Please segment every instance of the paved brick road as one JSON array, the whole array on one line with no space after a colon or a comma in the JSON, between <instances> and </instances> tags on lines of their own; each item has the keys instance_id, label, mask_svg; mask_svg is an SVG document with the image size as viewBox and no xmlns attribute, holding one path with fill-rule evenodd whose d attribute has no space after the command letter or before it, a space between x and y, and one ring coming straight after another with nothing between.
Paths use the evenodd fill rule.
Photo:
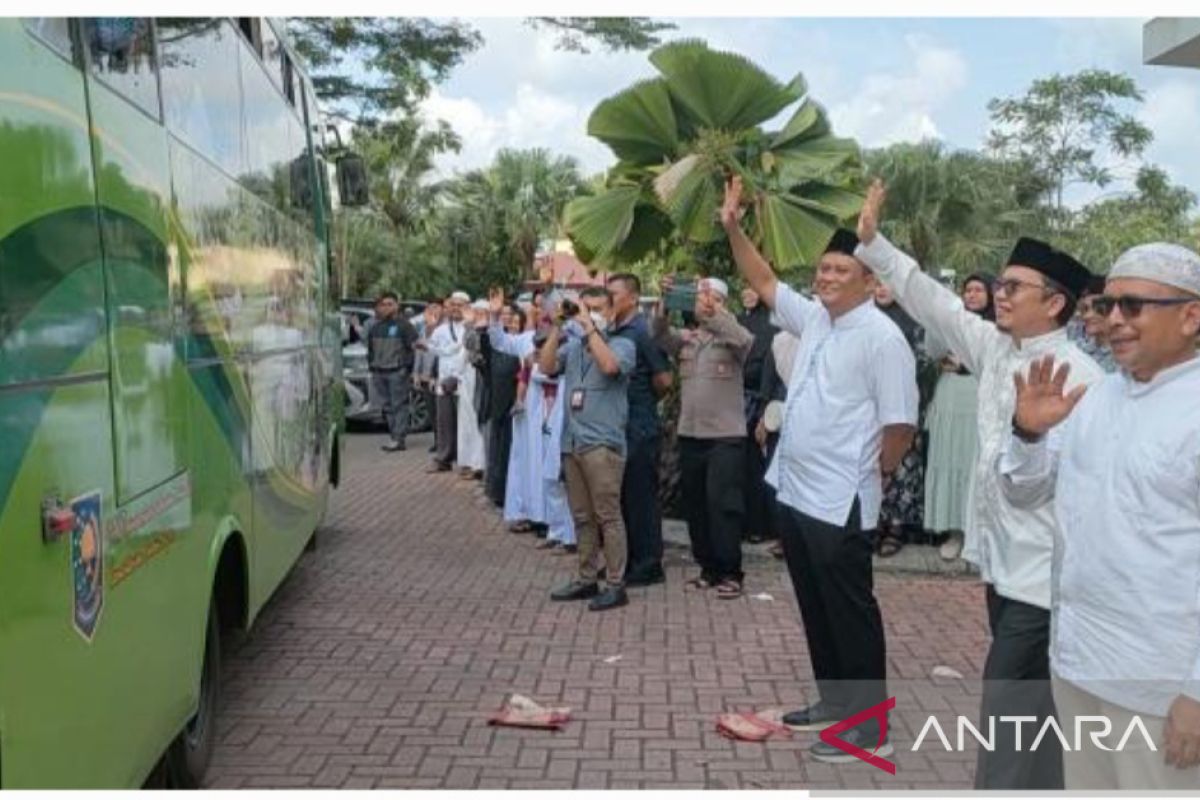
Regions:
<instances>
[{"instance_id":1,"label":"paved brick road","mask_svg":"<svg viewBox=\"0 0 1200 800\"><path fill-rule=\"evenodd\" d=\"M894 777L861 762L835 766L816 762L803 753L816 734L762 744L726 741L713 730L719 711L799 706L811 684L807 653L786 573L777 561L755 558L747 563L747 597L733 602L683 590L692 570L683 550L669 549L667 585L631 590L632 605L616 612L589 614L582 604L551 604L547 592L571 573L570 559L536 551L533 537L508 534L473 486L447 474L425 475L427 436L413 437L408 453L379 453L380 436L357 434L348 441L348 484L338 491L315 553L306 554L238 650L226 654L224 696L211 787L582 788L967 788L970 784L975 754L946 753L940 746L909 750L928 713L937 714L953 741L953 714L975 715L986 640L981 589L970 581L880 575L877 585L887 627L890 687L899 700L892 722L898 772ZM560 733L489 728L484 720L511 691L574 708L573 721ZM966 680L928 678L936 664L964 673Z\"/></svg>"}]
</instances>

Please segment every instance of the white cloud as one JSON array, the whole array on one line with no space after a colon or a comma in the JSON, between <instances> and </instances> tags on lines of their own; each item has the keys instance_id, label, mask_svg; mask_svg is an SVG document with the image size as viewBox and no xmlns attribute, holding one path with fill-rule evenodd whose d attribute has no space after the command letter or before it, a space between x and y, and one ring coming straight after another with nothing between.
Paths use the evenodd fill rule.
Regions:
<instances>
[{"instance_id":1,"label":"white cloud","mask_svg":"<svg viewBox=\"0 0 1200 800\"><path fill-rule=\"evenodd\" d=\"M450 123L463 141L461 153L445 154L438 159L438 169L444 175L486 166L492 162L497 151L505 147L523 149L543 147L557 154L572 156L579 160L584 175L604 170L614 160L606 147L586 135L586 121L591 109L523 82L517 88L512 104L501 112L490 113L474 99L450 97L435 91L423 105L423 112L428 120L442 119Z\"/></svg>"},{"instance_id":2,"label":"white cloud","mask_svg":"<svg viewBox=\"0 0 1200 800\"><path fill-rule=\"evenodd\" d=\"M1200 129L1200 80L1191 77L1170 79L1146 92L1144 104L1138 112L1139 120L1152 130L1155 137L1146 154L1147 160L1163 166L1173 180L1192 187L1200 186L1200 162L1194 157L1198 133Z\"/></svg>"},{"instance_id":3,"label":"white cloud","mask_svg":"<svg viewBox=\"0 0 1200 800\"><path fill-rule=\"evenodd\" d=\"M957 50L938 46L921 37L907 36L904 43L912 57L912 70L905 72L894 71L868 75L846 101L835 105L829 111L838 134L856 137L865 147L879 147L899 142L941 137L934 113L950 104L952 97L967 84L968 67L965 60Z\"/></svg>"}]
</instances>

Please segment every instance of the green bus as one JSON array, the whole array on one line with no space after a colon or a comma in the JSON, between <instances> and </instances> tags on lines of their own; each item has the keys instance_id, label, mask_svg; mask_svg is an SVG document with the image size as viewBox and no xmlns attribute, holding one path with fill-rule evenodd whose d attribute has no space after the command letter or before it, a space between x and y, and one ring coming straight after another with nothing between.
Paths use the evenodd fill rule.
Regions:
<instances>
[{"instance_id":1,"label":"green bus","mask_svg":"<svg viewBox=\"0 0 1200 800\"><path fill-rule=\"evenodd\" d=\"M329 265L330 169L312 87L276 21L255 18L0 18L0 787L128 787L167 774L169 785L199 786L212 751L222 638L247 629L313 538L338 475L342 411L339 315ZM344 203L363 202L360 159L336 172Z\"/></svg>"}]
</instances>

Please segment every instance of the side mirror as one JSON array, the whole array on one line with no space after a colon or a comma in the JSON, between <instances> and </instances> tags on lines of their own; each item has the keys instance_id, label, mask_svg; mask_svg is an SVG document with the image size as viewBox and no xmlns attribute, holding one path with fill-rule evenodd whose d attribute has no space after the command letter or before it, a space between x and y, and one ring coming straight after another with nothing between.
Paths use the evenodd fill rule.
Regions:
<instances>
[{"instance_id":1,"label":"side mirror","mask_svg":"<svg viewBox=\"0 0 1200 800\"><path fill-rule=\"evenodd\" d=\"M369 200L367 171L365 163L359 154L348 153L337 158L336 163L336 169L340 203L344 206L365 206Z\"/></svg>"}]
</instances>

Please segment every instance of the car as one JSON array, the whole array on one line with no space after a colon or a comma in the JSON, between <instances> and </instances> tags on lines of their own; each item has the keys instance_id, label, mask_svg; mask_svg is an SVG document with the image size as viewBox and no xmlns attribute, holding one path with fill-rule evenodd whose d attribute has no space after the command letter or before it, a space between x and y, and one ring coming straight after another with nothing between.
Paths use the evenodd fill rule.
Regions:
<instances>
[{"instance_id":1,"label":"car","mask_svg":"<svg viewBox=\"0 0 1200 800\"><path fill-rule=\"evenodd\" d=\"M343 375L346 403L345 414L347 421L376 426L383 426L382 404L373 388L367 361L367 347L363 335L375 317L371 307L360 301L344 301L341 309L343 322L342 347ZM408 433L428 432L432 426L431 413L424 392L411 386L409 396L409 410ZM401 304L410 317L419 315L425 304L414 301Z\"/></svg>"}]
</instances>

